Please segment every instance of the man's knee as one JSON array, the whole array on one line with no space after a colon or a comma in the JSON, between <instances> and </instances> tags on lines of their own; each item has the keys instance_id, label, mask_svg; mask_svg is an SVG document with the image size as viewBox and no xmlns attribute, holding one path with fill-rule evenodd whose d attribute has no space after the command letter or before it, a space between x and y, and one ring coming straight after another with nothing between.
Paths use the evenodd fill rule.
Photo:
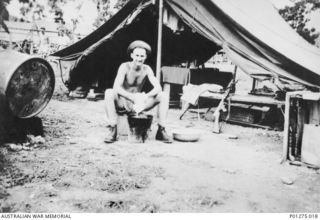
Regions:
<instances>
[{"instance_id":1,"label":"man's knee","mask_svg":"<svg viewBox=\"0 0 320 220\"><path fill-rule=\"evenodd\" d=\"M161 91L163 92L160 92L157 96L157 100L160 102L168 102L169 101L169 97L168 93Z\"/></svg>"},{"instance_id":2,"label":"man's knee","mask_svg":"<svg viewBox=\"0 0 320 220\"><path fill-rule=\"evenodd\" d=\"M105 100L108 100L113 99L114 101L115 97L115 93L116 94L114 90L112 89L107 89L105 92Z\"/></svg>"}]
</instances>

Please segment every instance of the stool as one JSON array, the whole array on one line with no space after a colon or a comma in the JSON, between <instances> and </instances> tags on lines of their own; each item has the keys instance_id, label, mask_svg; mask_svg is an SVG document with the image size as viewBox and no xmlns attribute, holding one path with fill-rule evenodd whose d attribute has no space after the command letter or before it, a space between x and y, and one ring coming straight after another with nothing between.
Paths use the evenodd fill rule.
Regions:
<instances>
[{"instance_id":1,"label":"stool","mask_svg":"<svg viewBox=\"0 0 320 220\"><path fill-rule=\"evenodd\" d=\"M117 129L118 135L119 140L127 141L127 140L132 143L144 143L148 138L148 134L151 129L152 120L153 116L149 115L148 116L148 117L150 121L148 126L147 124L148 129L144 132L143 136L139 136L139 131L137 134L136 131L137 131L135 127L130 128L128 119L128 115L124 114L120 114L122 115L118 115L117 125Z\"/></svg>"},{"instance_id":2,"label":"stool","mask_svg":"<svg viewBox=\"0 0 320 220\"><path fill-rule=\"evenodd\" d=\"M129 131L128 117L125 113L124 115L119 115L118 117L117 124L117 128L119 140L126 140L128 139Z\"/></svg>"}]
</instances>

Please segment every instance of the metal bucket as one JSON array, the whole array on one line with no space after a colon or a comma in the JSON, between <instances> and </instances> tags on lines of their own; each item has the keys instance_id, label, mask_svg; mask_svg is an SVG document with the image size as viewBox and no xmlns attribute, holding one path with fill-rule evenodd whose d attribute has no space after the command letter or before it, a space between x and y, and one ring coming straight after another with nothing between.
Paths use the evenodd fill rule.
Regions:
<instances>
[{"instance_id":1,"label":"metal bucket","mask_svg":"<svg viewBox=\"0 0 320 220\"><path fill-rule=\"evenodd\" d=\"M149 131L152 123L153 116L151 115L137 115L139 116L133 115L129 115L128 117L129 129L130 127L129 140L131 142L139 143L143 143L147 140Z\"/></svg>"},{"instance_id":2,"label":"metal bucket","mask_svg":"<svg viewBox=\"0 0 320 220\"><path fill-rule=\"evenodd\" d=\"M9 108L13 115L19 118L29 118L34 116L41 112L46 106L50 100L53 94L55 83L55 78L53 70L49 63L45 60L39 57L36 57L10 50L0 51L0 94L4 95Z\"/></svg>"}]
</instances>

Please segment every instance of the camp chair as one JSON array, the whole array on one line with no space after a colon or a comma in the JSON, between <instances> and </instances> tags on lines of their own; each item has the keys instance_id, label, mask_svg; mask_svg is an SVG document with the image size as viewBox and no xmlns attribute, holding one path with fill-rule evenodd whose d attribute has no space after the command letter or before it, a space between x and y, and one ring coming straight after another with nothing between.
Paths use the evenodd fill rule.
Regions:
<instances>
[{"instance_id":1,"label":"camp chair","mask_svg":"<svg viewBox=\"0 0 320 220\"><path fill-rule=\"evenodd\" d=\"M199 85L194 85L190 83L188 85L184 86L183 91L183 95L181 96L181 100L184 104L182 107L182 113L179 118L180 118L180 121L187 111L193 107L198 107L199 110L199 99L202 94L209 91L209 92L218 93L220 94L223 93L223 87L219 85L215 84L210 84L206 83ZM210 107L207 112L212 108Z\"/></svg>"},{"instance_id":2,"label":"camp chair","mask_svg":"<svg viewBox=\"0 0 320 220\"><path fill-rule=\"evenodd\" d=\"M215 96L212 99L218 100L222 100L226 93L226 92L230 90L233 84L235 76L235 72L220 72L219 70L210 68L204 69L196 69L191 71L191 78L190 82L184 89L183 95L181 96L181 100L186 102L182 109L182 113L180 116L180 121L182 118L189 109L199 106L199 98L205 97L211 99L211 94ZM214 103L212 101L209 105L207 112L208 112L214 107Z\"/></svg>"}]
</instances>

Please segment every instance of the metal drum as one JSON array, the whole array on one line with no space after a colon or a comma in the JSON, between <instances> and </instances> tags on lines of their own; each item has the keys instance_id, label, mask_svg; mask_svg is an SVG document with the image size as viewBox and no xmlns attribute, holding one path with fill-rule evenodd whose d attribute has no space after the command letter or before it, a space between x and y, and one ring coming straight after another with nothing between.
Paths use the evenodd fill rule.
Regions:
<instances>
[{"instance_id":1,"label":"metal drum","mask_svg":"<svg viewBox=\"0 0 320 220\"><path fill-rule=\"evenodd\" d=\"M50 100L53 94L55 83L55 78L53 70L49 63L45 60L39 57L36 57L10 50L0 51L0 93L4 95L9 108L13 115L19 118L29 118L38 114L44 109Z\"/></svg>"}]
</instances>

